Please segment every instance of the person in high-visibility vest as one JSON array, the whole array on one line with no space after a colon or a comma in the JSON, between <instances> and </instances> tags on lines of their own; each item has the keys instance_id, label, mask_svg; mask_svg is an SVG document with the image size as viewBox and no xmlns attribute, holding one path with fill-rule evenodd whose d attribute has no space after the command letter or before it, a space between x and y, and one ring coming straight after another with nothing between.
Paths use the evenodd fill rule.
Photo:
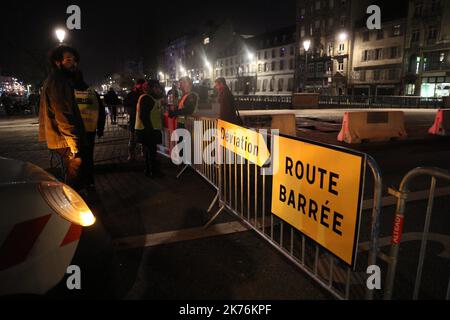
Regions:
<instances>
[{"instance_id":1,"label":"person in high-visibility vest","mask_svg":"<svg viewBox=\"0 0 450 320\"><path fill-rule=\"evenodd\" d=\"M157 159L157 145L162 143L162 132L161 134L163 120L163 116L161 104L161 99L163 98L163 94L161 86L159 82L155 80L150 80L143 85L143 90L144 92L140 97L137 104L135 129L137 141L143 145L145 157L145 176L153 178L161 178L164 176L160 169L160 165Z\"/></svg>"},{"instance_id":2,"label":"person in high-visibility vest","mask_svg":"<svg viewBox=\"0 0 450 320\"><path fill-rule=\"evenodd\" d=\"M97 92L86 84L83 78L81 71L77 71L75 78L75 98L82 118L86 136L86 156L83 166L83 173L87 186L91 188L95 188L94 169L94 148L96 135L100 138L103 136L106 119L106 115L105 108Z\"/></svg>"},{"instance_id":3,"label":"person in high-visibility vest","mask_svg":"<svg viewBox=\"0 0 450 320\"><path fill-rule=\"evenodd\" d=\"M192 80L188 77L184 77L180 79L180 85L183 95L178 104L178 110L170 111L169 114L170 118L177 117L178 128L184 128L185 126L186 117L187 117L195 113L198 109L199 97L196 92L192 92L192 88L193 84Z\"/></svg>"}]
</instances>

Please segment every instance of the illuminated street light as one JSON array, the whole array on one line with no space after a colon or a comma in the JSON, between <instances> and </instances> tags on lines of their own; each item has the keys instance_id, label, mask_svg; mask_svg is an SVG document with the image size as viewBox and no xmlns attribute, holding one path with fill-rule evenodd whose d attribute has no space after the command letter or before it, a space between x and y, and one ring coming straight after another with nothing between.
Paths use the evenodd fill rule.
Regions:
<instances>
[{"instance_id":1,"label":"illuminated street light","mask_svg":"<svg viewBox=\"0 0 450 320\"><path fill-rule=\"evenodd\" d=\"M254 60L255 56L255 54L251 52L247 52L249 53L247 55L249 60L252 61Z\"/></svg>"},{"instance_id":2,"label":"illuminated street light","mask_svg":"<svg viewBox=\"0 0 450 320\"><path fill-rule=\"evenodd\" d=\"M303 47L306 52L309 51L309 50L311 46L311 41L309 40L305 40L303 43Z\"/></svg>"},{"instance_id":3,"label":"illuminated street light","mask_svg":"<svg viewBox=\"0 0 450 320\"><path fill-rule=\"evenodd\" d=\"M340 41L344 41L347 40L348 36L349 35L345 32L343 32L339 34L338 38Z\"/></svg>"},{"instance_id":4,"label":"illuminated street light","mask_svg":"<svg viewBox=\"0 0 450 320\"><path fill-rule=\"evenodd\" d=\"M56 36L60 43L61 44L63 43L66 35L66 31L63 29L59 29L55 30L55 32Z\"/></svg>"}]
</instances>

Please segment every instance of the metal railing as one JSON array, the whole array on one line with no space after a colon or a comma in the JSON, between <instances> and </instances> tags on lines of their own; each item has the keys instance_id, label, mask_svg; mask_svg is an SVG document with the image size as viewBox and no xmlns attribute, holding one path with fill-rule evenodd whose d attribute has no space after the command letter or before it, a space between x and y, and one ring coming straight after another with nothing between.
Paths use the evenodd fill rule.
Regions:
<instances>
[{"instance_id":1,"label":"metal railing","mask_svg":"<svg viewBox=\"0 0 450 320\"><path fill-rule=\"evenodd\" d=\"M286 109L292 109L292 95L284 96L281 95L277 96L263 96L249 95L247 96L235 96L235 101L236 107L240 110L253 110Z\"/></svg>"},{"instance_id":2,"label":"metal railing","mask_svg":"<svg viewBox=\"0 0 450 320\"><path fill-rule=\"evenodd\" d=\"M347 95L335 96L321 95L319 98L319 104L318 108L391 108L401 108L438 109L444 107L443 98L438 98L430 97L430 98L414 96L363 96ZM239 110L269 110L292 109L292 96L267 96L247 95L245 96L235 96L235 101L236 105Z\"/></svg>"},{"instance_id":3,"label":"metal railing","mask_svg":"<svg viewBox=\"0 0 450 320\"><path fill-rule=\"evenodd\" d=\"M327 96L323 95L319 97L319 104L320 108L327 107L364 108L420 108L435 109L442 108L444 104L442 98L428 98L413 96Z\"/></svg>"},{"instance_id":4,"label":"metal railing","mask_svg":"<svg viewBox=\"0 0 450 320\"><path fill-rule=\"evenodd\" d=\"M373 203L371 215L366 213L364 221L366 229L370 229L369 234L360 235L359 241L368 240L368 251L366 256L361 246L354 271L296 229L273 214L270 209L272 177L260 174L266 169L257 166L236 154L219 146L215 140L217 153L212 156L225 157L234 161L227 161L222 164L188 164L180 174L189 166L211 183L217 189L217 195L207 211L211 213L215 203L219 203L219 208L205 227L210 226L221 213L225 211L231 213L247 226L258 234L335 297L339 299L374 299L374 292L368 289L366 283L367 276L366 271L368 266L376 265L379 248L378 244L382 188L382 177L377 163L369 156L365 155L366 165L371 168L373 180ZM186 123L186 129L190 131L192 137L200 138L209 129L218 127L215 119L193 118ZM194 152L203 154L202 143L198 143L193 148ZM272 147L274 138L269 135L268 140L269 151ZM194 120L201 121L202 125L193 125Z\"/></svg>"},{"instance_id":5,"label":"metal railing","mask_svg":"<svg viewBox=\"0 0 450 320\"><path fill-rule=\"evenodd\" d=\"M397 265L399 260L399 254L407 203L409 194L409 186L412 180L420 176L432 176L430 190L426 213L424 228L422 235L417 271L414 284L413 299L417 300L419 297L422 280L424 264L428 239L430 232L430 227L434 204L437 179L442 179L450 181L450 172L436 168L416 168L408 173L402 180L399 190L390 189L390 193L398 198L396 215L395 219L392 243L389 262L388 273L386 278L385 293L384 298L388 300L392 299L396 274ZM448 274L449 280L447 290L446 299L450 301L450 274Z\"/></svg>"}]
</instances>

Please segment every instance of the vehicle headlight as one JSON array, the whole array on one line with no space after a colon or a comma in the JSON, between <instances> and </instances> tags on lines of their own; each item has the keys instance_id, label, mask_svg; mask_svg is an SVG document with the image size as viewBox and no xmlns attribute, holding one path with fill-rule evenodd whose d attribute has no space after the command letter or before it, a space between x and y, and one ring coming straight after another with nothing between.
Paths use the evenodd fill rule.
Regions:
<instances>
[{"instance_id":1,"label":"vehicle headlight","mask_svg":"<svg viewBox=\"0 0 450 320\"><path fill-rule=\"evenodd\" d=\"M68 186L62 183L56 182L43 182L39 184L39 189L44 198L50 206L53 209L61 216L65 219L75 224L85 227L92 226L95 222L97 220L85 202L78 193Z\"/></svg>"}]
</instances>

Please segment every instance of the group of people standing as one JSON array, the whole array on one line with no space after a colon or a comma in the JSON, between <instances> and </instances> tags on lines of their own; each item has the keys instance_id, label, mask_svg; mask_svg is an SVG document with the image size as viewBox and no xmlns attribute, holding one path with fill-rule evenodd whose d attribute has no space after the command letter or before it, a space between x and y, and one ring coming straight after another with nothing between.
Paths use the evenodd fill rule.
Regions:
<instances>
[{"instance_id":1,"label":"group of people standing","mask_svg":"<svg viewBox=\"0 0 450 320\"><path fill-rule=\"evenodd\" d=\"M105 128L106 116L105 108L101 99L97 92L84 81L82 73L79 67L80 55L75 49L67 46L60 46L51 51L50 58L51 71L43 86L41 92L39 119L39 140L47 143L48 148L53 156L58 159L63 171L65 182L78 191L87 188L94 187L94 147L96 137L102 137ZM157 80L138 80L134 88L124 100L124 106L130 115L130 122L129 126L130 136L128 148L129 160L136 160L136 143L142 144L145 157L145 175L154 178L164 177L157 159L157 145L162 143L162 133L165 111L171 119L176 119L178 128L184 128L186 117L194 114L197 110L199 102L199 96L192 91L193 83L189 77L184 77L173 87L167 99L163 88ZM221 118L231 122L238 123L234 106L233 98L223 78L218 78L216 82L216 87L219 93L219 102L225 107L221 109ZM115 101L107 95L104 102L109 105L116 105ZM112 110L112 122L116 121L117 114Z\"/></svg>"}]
</instances>

